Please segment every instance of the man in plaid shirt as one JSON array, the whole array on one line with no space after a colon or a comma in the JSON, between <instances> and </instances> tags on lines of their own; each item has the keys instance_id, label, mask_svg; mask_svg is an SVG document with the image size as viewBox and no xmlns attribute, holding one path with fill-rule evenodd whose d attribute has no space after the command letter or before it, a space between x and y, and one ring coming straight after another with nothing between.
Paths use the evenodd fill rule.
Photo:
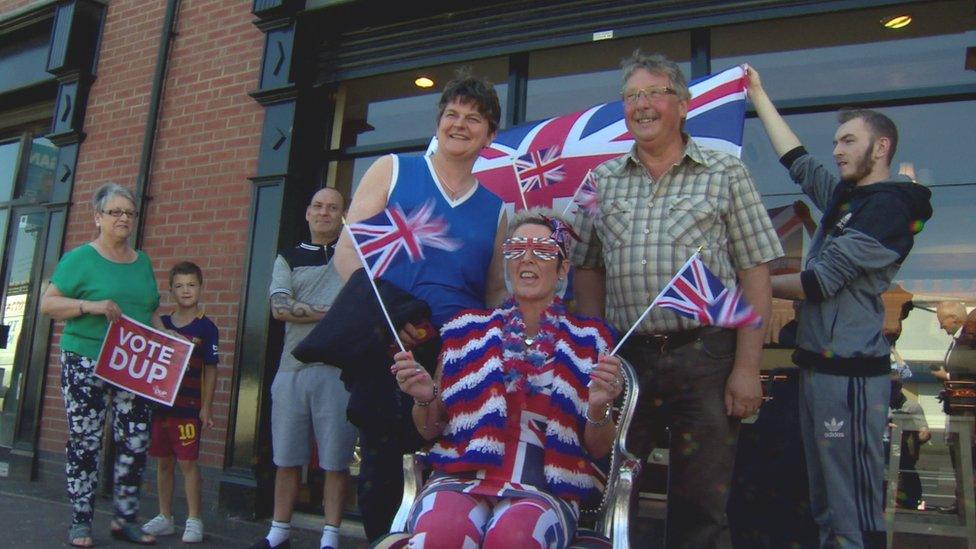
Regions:
<instances>
[{"instance_id":1,"label":"man in plaid shirt","mask_svg":"<svg viewBox=\"0 0 976 549\"><path fill-rule=\"evenodd\" d=\"M783 255L783 250L746 167L734 156L701 148L683 130L690 99L687 83L677 64L659 55L646 55L639 51L622 63L625 121L636 142L630 153L604 163L593 171L598 196L599 214L577 213L576 225L583 242L572 254L579 314L603 317L624 333L700 245L702 261L729 287L740 286L748 303L764 318L769 315L771 296L768 262ZM670 427L670 452L667 539L668 547L730 547L726 510L740 419L756 414L762 399L759 372L764 330L743 327L737 330L707 327L666 309L654 308L621 350L642 376L637 416L630 432L629 447L642 457L663 443L664 427Z\"/></svg>"}]
</instances>

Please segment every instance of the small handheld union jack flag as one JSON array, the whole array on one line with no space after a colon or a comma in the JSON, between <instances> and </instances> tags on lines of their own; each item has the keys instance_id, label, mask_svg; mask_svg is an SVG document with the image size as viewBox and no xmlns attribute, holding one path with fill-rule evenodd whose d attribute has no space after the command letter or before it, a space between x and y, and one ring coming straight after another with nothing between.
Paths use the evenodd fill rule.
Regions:
<instances>
[{"instance_id":1,"label":"small handheld union jack flag","mask_svg":"<svg viewBox=\"0 0 976 549\"><path fill-rule=\"evenodd\" d=\"M523 193L527 193L534 190L544 188L562 181L565 176L562 159L560 155L560 149L558 145L547 147L531 151L527 154L517 157L514 162L517 179Z\"/></svg>"},{"instance_id":2,"label":"small handheld union jack flag","mask_svg":"<svg viewBox=\"0 0 976 549\"><path fill-rule=\"evenodd\" d=\"M591 170L585 177L573 199L573 203L578 206L578 211L584 212L590 217L597 217L599 213L599 208L596 183Z\"/></svg>"},{"instance_id":3,"label":"small handheld union jack flag","mask_svg":"<svg viewBox=\"0 0 976 549\"><path fill-rule=\"evenodd\" d=\"M743 298L739 288L726 288L722 281L711 272L696 253L672 279L657 300L658 305L672 310L685 317L696 319L704 325L711 325L734 328L746 326L756 328L762 325L762 319Z\"/></svg>"},{"instance_id":4,"label":"small handheld union jack flag","mask_svg":"<svg viewBox=\"0 0 976 549\"><path fill-rule=\"evenodd\" d=\"M424 259L424 246L449 251L460 249L461 244L447 236L449 226L441 217L433 218L434 201L429 201L406 215L397 203L388 207L375 216L348 226L362 259L374 278L379 277L385 272L397 257L401 250L405 251L409 260L415 262Z\"/></svg>"},{"instance_id":5,"label":"small handheld union jack flag","mask_svg":"<svg viewBox=\"0 0 976 549\"><path fill-rule=\"evenodd\" d=\"M706 267L696 251L651 303L621 339L610 354L614 356L626 340L640 324L654 306L658 305L672 310L683 316L697 320L703 325L710 325L733 328L746 327L759 328L762 324L762 319L745 300L738 288L729 289Z\"/></svg>"}]
</instances>

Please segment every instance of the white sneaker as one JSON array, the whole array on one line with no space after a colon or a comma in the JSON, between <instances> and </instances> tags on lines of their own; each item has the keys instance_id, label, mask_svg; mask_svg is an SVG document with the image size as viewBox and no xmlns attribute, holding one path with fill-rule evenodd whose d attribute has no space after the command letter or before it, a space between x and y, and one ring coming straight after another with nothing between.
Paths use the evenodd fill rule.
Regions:
<instances>
[{"instance_id":1,"label":"white sneaker","mask_svg":"<svg viewBox=\"0 0 976 549\"><path fill-rule=\"evenodd\" d=\"M175 534L175 528L171 517L167 517L161 514L159 514L142 526L142 531L153 536L163 536Z\"/></svg>"},{"instance_id":2,"label":"white sneaker","mask_svg":"<svg viewBox=\"0 0 976 549\"><path fill-rule=\"evenodd\" d=\"M183 535L181 540L185 543L200 543L203 539L203 524L201 520L196 518L187 518Z\"/></svg>"}]
</instances>

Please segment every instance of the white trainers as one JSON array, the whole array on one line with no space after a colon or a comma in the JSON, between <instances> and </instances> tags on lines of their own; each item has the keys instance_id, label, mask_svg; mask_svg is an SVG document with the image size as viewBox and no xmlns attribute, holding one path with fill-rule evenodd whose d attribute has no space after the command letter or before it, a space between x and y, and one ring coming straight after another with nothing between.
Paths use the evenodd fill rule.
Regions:
<instances>
[{"instance_id":1,"label":"white trainers","mask_svg":"<svg viewBox=\"0 0 976 549\"><path fill-rule=\"evenodd\" d=\"M201 520L196 518L187 518L184 531L182 538L182 542L187 543L200 543L203 539L203 524Z\"/></svg>"},{"instance_id":2,"label":"white trainers","mask_svg":"<svg viewBox=\"0 0 976 549\"><path fill-rule=\"evenodd\" d=\"M171 517L167 517L161 514L159 514L141 527L144 533L156 536L163 536L175 534L175 528Z\"/></svg>"}]
</instances>

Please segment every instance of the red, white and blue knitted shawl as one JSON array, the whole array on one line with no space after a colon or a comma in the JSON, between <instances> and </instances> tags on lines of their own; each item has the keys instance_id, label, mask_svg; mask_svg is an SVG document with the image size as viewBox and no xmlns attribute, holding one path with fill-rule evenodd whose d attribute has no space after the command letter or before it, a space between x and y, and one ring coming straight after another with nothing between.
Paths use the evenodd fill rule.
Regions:
<instances>
[{"instance_id":1,"label":"red, white and blue knitted shawl","mask_svg":"<svg viewBox=\"0 0 976 549\"><path fill-rule=\"evenodd\" d=\"M506 345L506 326L520 325L521 317L514 303L510 302L492 311L464 310L442 327L443 346L441 356L443 371L441 396L447 412L448 426L430 451L429 460L434 468L450 473L470 472L500 466L505 451L518 443L520 425L509 425L506 400L506 373L526 367L525 353L512 352L511 344ZM577 319L567 315L558 298L544 314L542 323L553 334L547 352L552 357L553 377L544 444L544 472L550 493L568 500L581 501L596 487L590 458L581 445L586 422L589 374L596 364L600 352L607 352L612 343L611 331L602 321ZM532 390L520 383L518 390Z\"/></svg>"}]
</instances>

